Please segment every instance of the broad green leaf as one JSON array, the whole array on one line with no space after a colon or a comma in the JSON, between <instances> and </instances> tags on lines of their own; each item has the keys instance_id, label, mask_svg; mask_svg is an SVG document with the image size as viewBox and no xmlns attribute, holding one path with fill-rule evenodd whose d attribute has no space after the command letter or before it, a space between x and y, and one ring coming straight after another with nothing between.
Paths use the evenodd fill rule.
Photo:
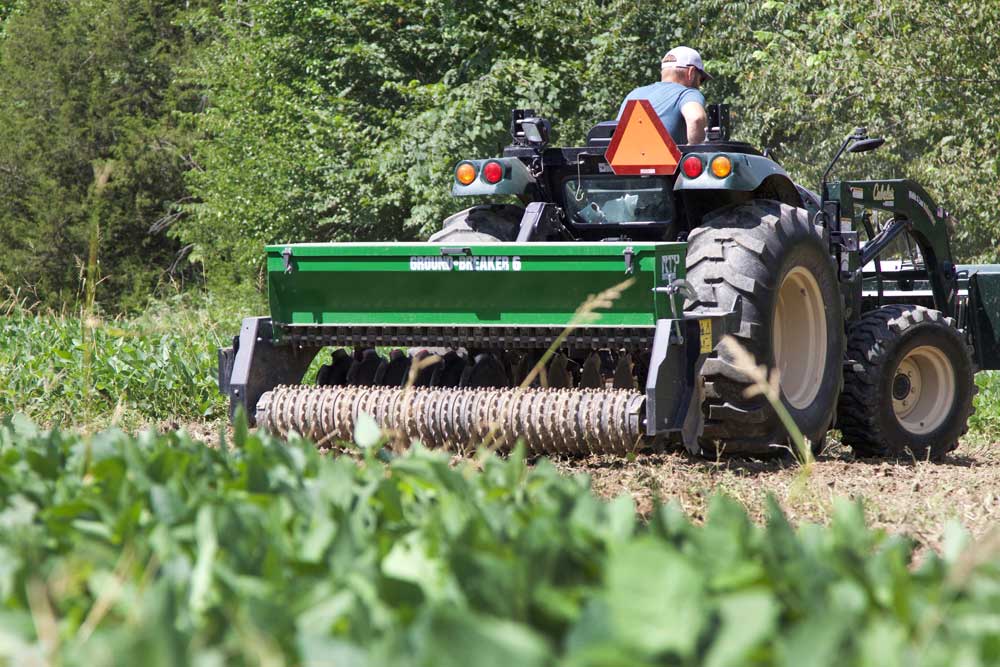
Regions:
<instances>
[{"instance_id":1,"label":"broad green leaf","mask_svg":"<svg viewBox=\"0 0 1000 667\"><path fill-rule=\"evenodd\" d=\"M902 667L912 663L907 655L907 643L906 630L901 625L885 619L880 619L863 628L859 643L859 666L864 667Z\"/></svg>"},{"instance_id":2,"label":"broad green leaf","mask_svg":"<svg viewBox=\"0 0 1000 667\"><path fill-rule=\"evenodd\" d=\"M368 652L362 647L344 641L316 635L299 637L298 646L302 659L302 667L367 667L374 664Z\"/></svg>"},{"instance_id":3,"label":"broad green leaf","mask_svg":"<svg viewBox=\"0 0 1000 667\"><path fill-rule=\"evenodd\" d=\"M617 636L624 642L651 654L669 651L685 657L693 655L699 634L707 619L702 580L699 572L681 555L648 537L643 537L614 549L609 558L607 576L609 619Z\"/></svg>"},{"instance_id":4,"label":"broad green leaf","mask_svg":"<svg viewBox=\"0 0 1000 667\"><path fill-rule=\"evenodd\" d=\"M354 432L354 439L356 444L365 449L371 448L379 443L382 438L382 433L380 428L375 420L372 416L362 412L358 416Z\"/></svg>"},{"instance_id":5,"label":"broad green leaf","mask_svg":"<svg viewBox=\"0 0 1000 667\"><path fill-rule=\"evenodd\" d=\"M540 667L544 665L551 665L554 657L547 642L528 626L508 620L482 616L450 607L438 606L428 610L423 632L422 650L419 655L421 663L444 667L467 667L472 664L481 667L507 667L515 664L521 667Z\"/></svg>"},{"instance_id":6,"label":"broad green leaf","mask_svg":"<svg viewBox=\"0 0 1000 667\"><path fill-rule=\"evenodd\" d=\"M435 601L444 598L456 599L456 594L446 570L445 563L428 552L428 546L419 532L411 532L395 543L382 562L382 571L386 576L410 582L420 587L428 601Z\"/></svg>"},{"instance_id":7,"label":"broad green leaf","mask_svg":"<svg viewBox=\"0 0 1000 667\"><path fill-rule=\"evenodd\" d=\"M771 638L776 628L780 606L773 595L762 588L744 592L729 594L719 601L719 612L721 619L721 628L715 635L704 665L708 667L733 667L751 664L754 651Z\"/></svg>"},{"instance_id":8,"label":"broad green leaf","mask_svg":"<svg viewBox=\"0 0 1000 667\"><path fill-rule=\"evenodd\" d=\"M0 512L0 529L5 530L10 530L30 525L33 521L38 510L37 506L24 496L20 494L15 494L6 500L8 506Z\"/></svg>"},{"instance_id":9,"label":"broad green leaf","mask_svg":"<svg viewBox=\"0 0 1000 667\"><path fill-rule=\"evenodd\" d=\"M944 529L942 549L942 556L946 562L953 564L959 559L961 555L969 546L971 541L968 533L956 520L950 520L945 523Z\"/></svg>"},{"instance_id":10,"label":"broad green leaf","mask_svg":"<svg viewBox=\"0 0 1000 667\"><path fill-rule=\"evenodd\" d=\"M212 571L218 548L217 537L213 517L213 510L211 505L203 505L198 511L196 521L197 557L192 575L189 598L189 603L193 612L199 614L206 611L210 603L210 589L212 582Z\"/></svg>"},{"instance_id":11,"label":"broad green leaf","mask_svg":"<svg viewBox=\"0 0 1000 667\"><path fill-rule=\"evenodd\" d=\"M312 517L309 530L301 546L301 558L308 562L319 562L336 533L337 525L327 514L320 512L315 512Z\"/></svg>"}]
</instances>

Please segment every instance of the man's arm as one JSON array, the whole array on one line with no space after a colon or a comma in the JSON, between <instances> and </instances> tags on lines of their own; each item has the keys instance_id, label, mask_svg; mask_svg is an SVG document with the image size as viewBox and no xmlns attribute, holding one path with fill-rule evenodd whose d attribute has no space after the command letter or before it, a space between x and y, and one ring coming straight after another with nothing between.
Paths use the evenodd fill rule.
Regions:
<instances>
[{"instance_id":1,"label":"man's arm","mask_svg":"<svg viewBox=\"0 0 1000 667\"><path fill-rule=\"evenodd\" d=\"M686 123L688 144L697 144L704 143L707 123L707 115L704 106L700 103L695 101L691 101L686 103L682 106L681 111Z\"/></svg>"}]
</instances>

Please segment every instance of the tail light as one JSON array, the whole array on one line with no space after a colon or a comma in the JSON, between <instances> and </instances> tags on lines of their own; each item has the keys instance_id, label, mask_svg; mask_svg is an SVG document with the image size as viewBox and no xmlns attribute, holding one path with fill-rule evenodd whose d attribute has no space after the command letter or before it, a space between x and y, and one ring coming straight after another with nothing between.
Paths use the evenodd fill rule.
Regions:
<instances>
[{"instance_id":1,"label":"tail light","mask_svg":"<svg viewBox=\"0 0 1000 667\"><path fill-rule=\"evenodd\" d=\"M474 181L477 175L475 167L471 163L465 162L456 167L456 180L463 185L468 185Z\"/></svg>"},{"instance_id":2,"label":"tail light","mask_svg":"<svg viewBox=\"0 0 1000 667\"><path fill-rule=\"evenodd\" d=\"M503 165L495 161L490 161L485 164L483 168L483 176L487 183L494 184L502 180L504 173Z\"/></svg>"},{"instance_id":3,"label":"tail light","mask_svg":"<svg viewBox=\"0 0 1000 667\"><path fill-rule=\"evenodd\" d=\"M701 158L695 155L691 155L684 159L682 163L682 167L684 174L687 178L696 178L702 174L703 168L703 164Z\"/></svg>"},{"instance_id":4,"label":"tail light","mask_svg":"<svg viewBox=\"0 0 1000 667\"><path fill-rule=\"evenodd\" d=\"M732 171L732 163L729 157L722 155L718 155L712 159L711 164L712 173L719 178L726 178Z\"/></svg>"}]
</instances>

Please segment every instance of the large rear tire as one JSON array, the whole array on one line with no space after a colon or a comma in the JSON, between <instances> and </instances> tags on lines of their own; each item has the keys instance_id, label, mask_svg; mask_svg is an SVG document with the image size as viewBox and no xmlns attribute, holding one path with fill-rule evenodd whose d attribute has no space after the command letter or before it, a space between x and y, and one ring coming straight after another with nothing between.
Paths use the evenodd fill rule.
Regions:
<instances>
[{"instance_id":1,"label":"large rear tire","mask_svg":"<svg viewBox=\"0 0 1000 667\"><path fill-rule=\"evenodd\" d=\"M840 402L838 423L845 441L859 456L901 456L938 459L957 447L958 439L966 432L976 390L970 349L954 321L938 311L918 306L889 305L867 314L852 327L848 348L849 363L845 372L845 388Z\"/></svg>"},{"instance_id":2,"label":"large rear tire","mask_svg":"<svg viewBox=\"0 0 1000 667\"><path fill-rule=\"evenodd\" d=\"M686 304L686 310L741 310L742 318L734 338L761 363L780 372L781 401L816 452L821 448L834 414L843 379L842 364L845 343L842 300L835 265L824 228L811 224L806 210L766 199L724 208L706 217L702 225L688 234L687 277L699 296ZM719 452L770 456L784 452L790 437L764 396L747 397L743 394L752 382L726 351L717 348L705 362L701 372L705 383L703 455L712 456Z\"/></svg>"}]
</instances>

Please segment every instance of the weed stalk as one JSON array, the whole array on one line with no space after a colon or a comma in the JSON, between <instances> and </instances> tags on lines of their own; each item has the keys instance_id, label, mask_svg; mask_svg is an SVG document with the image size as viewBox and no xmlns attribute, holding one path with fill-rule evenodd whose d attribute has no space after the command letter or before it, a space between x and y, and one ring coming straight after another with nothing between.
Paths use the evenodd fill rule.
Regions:
<instances>
[{"instance_id":1,"label":"weed stalk","mask_svg":"<svg viewBox=\"0 0 1000 667\"><path fill-rule=\"evenodd\" d=\"M99 269L100 222L104 207L104 196L113 168L112 162L93 165L94 175L94 184L92 192L92 204L90 208L90 232L88 242L88 255L85 271L84 286L84 297L81 314L81 340L83 347L84 410L89 419L91 411L91 388L92 371L96 341L96 329L98 325L96 314L96 299L97 285L100 278Z\"/></svg>"},{"instance_id":2,"label":"weed stalk","mask_svg":"<svg viewBox=\"0 0 1000 667\"><path fill-rule=\"evenodd\" d=\"M751 385L743 392L748 399L762 394L775 411L793 443L793 453L803 468L803 473L807 478L811 472L814 458L810 444L806 439L781 400L780 393L780 374L777 368L772 368L769 373L766 365L758 365L753 357L733 336L725 336L720 343L721 348L728 354L737 368L751 379Z\"/></svg>"}]
</instances>

